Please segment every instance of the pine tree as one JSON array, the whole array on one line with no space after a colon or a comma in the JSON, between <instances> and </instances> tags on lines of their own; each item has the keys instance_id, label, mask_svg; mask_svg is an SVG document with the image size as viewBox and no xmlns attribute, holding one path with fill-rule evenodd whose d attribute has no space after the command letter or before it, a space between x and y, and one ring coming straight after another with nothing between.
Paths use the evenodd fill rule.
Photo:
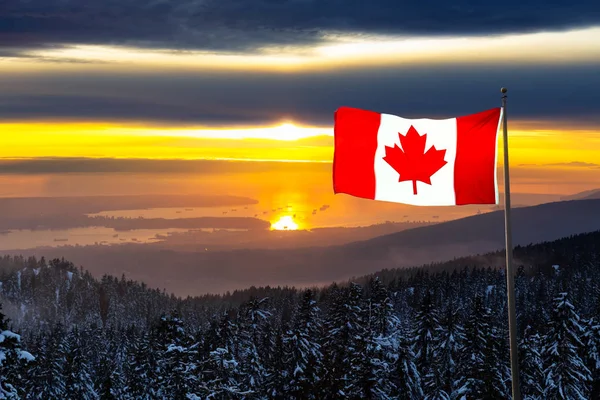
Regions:
<instances>
[{"instance_id":1,"label":"pine tree","mask_svg":"<svg viewBox=\"0 0 600 400\"><path fill-rule=\"evenodd\" d=\"M324 356L324 374L318 393L318 398L343 398L345 385L344 378L345 371L350 370L345 354L349 337L346 310L347 304L346 298L347 288L341 288L334 284L327 294L329 298L329 311L325 321L325 335L322 348Z\"/></svg>"},{"instance_id":2,"label":"pine tree","mask_svg":"<svg viewBox=\"0 0 600 400\"><path fill-rule=\"evenodd\" d=\"M439 340L438 337L440 329L439 317L438 312L435 306L431 292L427 291L420 308L416 313L414 320L414 325L413 342L415 346L415 352L417 367L421 375L424 376L429 372L433 359L434 350Z\"/></svg>"},{"instance_id":3,"label":"pine tree","mask_svg":"<svg viewBox=\"0 0 600 400\"><path fill-rule=\"evenodd\" d=\"M422 382L415 361L416 357L412 349L411 341L407 339L408 335L404 334L399 329L394 339L395 347L395 356L394 365L390 377L390 382L392 386L391 395L392 399L405 400L413 400L425 398L422 386Z\"/></svg>"},{"instance_id":4,"label":"pine tree","mask_svg":"<svg viewBox=\"0 0 600 400\"><path fill-rule=\"evenodd\" d=\"M81 341L80 333L76 327L67 336L64 347L65 359L63 374L65 378L65 390L66 398L72 399L91 400L97 398L97 394L94 388L94 384L91 375L91 368L84 352L84 345Z\"/></svg>"},{"instance_id":5,"label":"pine tree","mask_svg":"<svg viewBox=\"0 0 600 400\"><path fill-rule=\"evenodd\" d=\"M288 377L289 387L286 391L286 395L290 398L301 399L315 399L314 386L319 383L322 366L322 358L321 347L317 340L321 334L321 325L318 308L314 299L314 293L310 290L305 290L292 327L283 339L286 351L288 368L284 375Z\"/></svg>"},{"instance_id":6,"label":"pine tree","mask_svg":"<svg viewBox=\"0 0 600 400\"><path fill-rule=\"evenodd\" d=\"M36 348L45 350L39 353L31 369L31 376L28 380L28 385L25 398L30 399L40 400L65 398L65 392L64 367L65 360L64 341L65 334L63 326L59 324L48 334L43 336L39 336Z\"/></svg>"},{"instance_id":7,"label":"pine tree","mask_svg":"<svg viewBox=\"0 0 600 400\"><path fill-rule=\"evenodd\" d=\"M95 372L95 389L98 394L100 400L110 400L123 399L126 391L126 381L124 372L125 356L124 358L126 342L120 333L112 327L108 327L103 331L92 333L101 343L95 350L95 357L96 361Z\"/></svg>"},{"instance_id":8,"label":"pine tree","mask_svg":"<svg viewBox=\"0 0 600 400\"><path fill-rule=\"evenodd\" d=\"M545 381L544 399L579 400L589 399L589 384L591 380L591 374L580 354L585 346L582 340L585 334L584 330L580 323L580 319L569 299L567 292L562 292L554 299L554 308L549 325L549 330L546 336L544 349Z\"/></svg>"},{"instance_id":9,"label":"pine tree","mask_svg":"<svg viewBox=\"0 0 600 400\"><path fill-rule=\"evenodd\" d=\"M155 341L157 342L159 358L158 367L158 396L171 396L175 398L184 398L193 391L194 384L196 380L196 367L194 354L196 350L192 343L192 338L187 335L178 313L174 313L170 316L162 317L155 333Z\"/></svg>"},{"instance_id":10,"label":"pine tree","mask_svg":"<svg viewBox=\"0 0 600 400\"><path fill-rule=\"evenodd\" d=\"M455 392L459 395L464 395L468 398L506 399L506 380L503 362L499 356L499 341L502 340L497 333L496 329L492 322L492 315L490 309L485 306L481 297L477 296L474 301L473 308L465 327L465 344L461 361L461 377L460 388Z\"/></svg>"},{"instance_id":11,"label":"pine tree","mask_svg":"<svg viewBox=\"0 0 600 400\"><path fill-rule=\"evenodd\" d=\"M110 373L111 389L110 395L114 398L120 400L126 400L127 394L126 376L127 356L129 343L128 339L121 330L117 330L109 344L109 350L107 354L112 355L111 363L113 367Z\"/></svg>"},{"instance_id":12,"label":"pine tree","mask_svg":"<svg viewBox=\"0 0 600 400\"><path fill-rule=\"evenodd\" d=\"M149 333L145 333L135 339L129 350L129 358L128 356L129 368L127 369L126 380L129 394L133 399L146 400L155 399L157 391L157 377L156 373L158 366L154 349Z\"/></svg>"},{"instance_id":13,"label":"pine tree","mask_svg":"<svg viewBox=\"0 0 600 400\"><path fill-rule=\"evenodd\" d=\"M205 376L205 381L196 390L194 394L201 398L211 398L236 399L243 396L244 391L241 387L240 382L242 379L238 354L238 349L237 336L238 328L236 323L231 317L234 310L228 310L222 314L221 320L213 328L213 340L208 341L209 346L206 350L209 354L207 362L208 367Z\"/></svg>"},{"instance_id":14,"label":"pine tree","mask_svg":"<svg viewBox=\"0 0 600 400\"><path fill-rule=\"evenodd\" d=\"M8 322L1 310L0 304L0 399L19 399L24 393L24 381L28 375L26 370L30 367L31 362L35 360L31 354L21 348L21 336L8 329Z\"/></svg>"},{"instance_id":15,"label":"pine tree","mask_svg":"<svg viewBox=\"0 0 600 400\"><path fill-rule=\"evenodd\" d=\"M525 331L519 347L520 375L521 394L525 400L540 400L544 399L543 394L544 380L541 341L539 334L530 333L530 326Z\"/></svg>"},{"instance_id":16,"label":"pine tree","mask_svg":"<svg viewBox=\"0 0 600 400\"><path fill-rule=\"evenodd\" d=\"M112 381L115 377L114 372L117 366L114 362L113 356L110 352L110 345L105 342L105 348L100 354L95 373L95 390L98 394L100 400L117 400L113 393L119 389L119 382Z\"/></svg>"},{"instance_id":17,"label":"pine tree","mask_svg":"<svg viewBox=\"0 0 600 400\"><path fill-rule=\"evenodd\" d=\"M290 396L290 391L289 387L291 378L289 374L289 367L292 363L291 358L289 354L290 350L286 343L283 332L288 330L285 325L277 330L273 338L273 350L268 367L268 376L265 383L266 392L269 399L278 400L287 400ZM315 341L319 336L310 338Z\"/></svg>"},{"instance_id":18,"label":"pine tree","mask_svg":"<svg viewBox=\"0 0 600 400\"><path fill-rule=\"evenodd\" d=\"M321 387L323 392L320 396L331 398L350 397L354 394L360 395L354 391L361 392L360 386L357 388L358 379L364 380L362 373L364 369L364 362L361 358L364 345L363 312L361 308L362 296L362 289L360 285L352 284L347 288L334 288L330 314L326 326L327 331L323 350L325 357L324 362L325 372Z\"/></svg>"},{"instance_id":19,"label":"pine tree","mask_svg":"<svg viewBox=\"0 0 600 400\"><path fill-rule=\"evenodd\" d=\"M238 324L239 356L242 376L243 378L240 383L245 393L250 393L257 398L261 398L266 395L264 384L267 378L267 372L263 362L263 358L259 349L264 342L264 338L271 334L267 328L268 326L267 322L271 313L265 309L268 299L258 300L254 299L241 306L238 316Z\"/></svg>"},{"instance_id":20,"label":"pine tree","mask_svg":"<svg viewBox=\"0 0 600 400\"><path fill-rule=\"evenodd\" d=\"M592 380L590 386L590 398L595 399L600 397L600 324L594 316L589 321L587 325L587 331L585 336L586 350L586 364L591 373Z\"/></svg>"},{"instance_id":21,"label":"pine tree","mask_svg":"<svg viewBox=\"0 0 600 400\"><path fill-rule=\"evenodd\" d=\"M215 378L210 381L204 386L196 390L201 393L207 393L206 396L201 394L201 397L231 399L236 399L245 394L250 394L241 389L238 381L240 377L239 370L239 364L227 348L220 347L210 353L210 361L215 367Z\"/></svg>"},{"instance_id":22,"label":"pine tree","mask_svg":"<svg viewBox=\"0 0 600 400\"><path fill-rule=\"evenodd\" d=\"M434 350L433 361L434 366L424 379L425 381L426 400L444 400L458 397L458 388L456 384L458 368L458 363L460 359L465 338L464 334L464 330L460 322L458 306L453 301L446 309L444 316L440 321L439 339Z\"/></svg>"},{"instance_id":23,"label":"pine tree","mask_svg":"<svg viewBox=\"0 0 600 400\"><path fill-rule=\"evenodd\" d=\"M363 364L362 395L368 398L379 398L384 399L388 398L393 389L389 379L392 372L395 359L395 350L397 335L400 328L400 322L394 312L394 306L386 289L377 277L369 281L369 291L370 295L364 309L364 337L365 351L362 360Z\"/></svg>"}]
</instances>

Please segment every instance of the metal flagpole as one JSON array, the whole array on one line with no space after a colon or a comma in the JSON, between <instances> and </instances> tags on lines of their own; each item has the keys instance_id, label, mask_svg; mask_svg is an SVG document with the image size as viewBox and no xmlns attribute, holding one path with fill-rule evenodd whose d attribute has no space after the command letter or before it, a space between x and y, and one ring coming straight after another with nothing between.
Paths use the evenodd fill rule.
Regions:
<instances>
[{"instance_id":1,"label":"metal flagpole","mask_svg":"<svg viewBox=\"0 0 600 400\"><path fill-rule=\"evenodd\" d=\"M509 325L510 351L512 386L512 394L513 400L521 400L519 380L518 346L516 330L516 318L515 295L514 281L513 258L513 252L511 232L511 214L509 167L508 148L507 114L506 110L507 92L507 88L501 88L502 95L503 135L504 157L504 196L505 202L504 206L505 214L505 227L506 261L507 295L508 303Z\"/></svg>"}]
</instances>

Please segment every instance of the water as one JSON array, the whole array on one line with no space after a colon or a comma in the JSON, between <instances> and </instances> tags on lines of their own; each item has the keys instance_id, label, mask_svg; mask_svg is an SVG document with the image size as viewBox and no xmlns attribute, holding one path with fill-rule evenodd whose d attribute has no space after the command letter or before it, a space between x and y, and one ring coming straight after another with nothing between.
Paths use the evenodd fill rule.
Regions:
<instances>
[{"instance_id":1,"label":"water","mask_svg":"<svg viewBox=\"0 0 600 400\"><path fill-rule=\"evenodd\" d=\"M146 243L158 241L156 235L167 235L172 232L186 232L188 229L164 229L121 231L116 231L111 228L97 227L89 227L87 228L79 228L64 230L15 230L8 233L0 234L0 250L24 249L38 247L50 246L79 245L81 246L99 244Z\"/></svg>"},{"instance_id":2,"label":"water","mask_svg":"<svg viewBox=\"0 0 600 400\"><path fill-rule=\"evenodd\" d=\"M257 173L247 170L248 166L240 163L239 172L215 172L201 174L173 173L85 173L0 175L0 197L59 196L149 194L222 194L244 196L256 199L259 203L254 205L231 207L156 208L151 209L107 211L91 215L138 218L162 218L166 219L212 217L254 217L274 223L283 217L291 217L300 229L343 226L348 227L365 226L388 221L405 222L425 221L439 222L491 211L494 207L486 206L438 207L415 207L398 204L372 201L334 194L331 187L331 172L329 166L316 168L283 166L278 166L271 171ZM171 232L187 232L189 229L147 229L118 232L110 228L88 227L67 230L39 231L18 230L0 235L0 250L21 249L44 246L111 244L158 241L156 235L167 235ZM538 187L532 184L522 186L531 179L515 174L515 188L529 190L538 194L525 196L513 192L513 204L536 204L559 199L558 195L542 195L546 187ZM55 239L68 239L56 243Z\"/></svg>"}]
</instances>

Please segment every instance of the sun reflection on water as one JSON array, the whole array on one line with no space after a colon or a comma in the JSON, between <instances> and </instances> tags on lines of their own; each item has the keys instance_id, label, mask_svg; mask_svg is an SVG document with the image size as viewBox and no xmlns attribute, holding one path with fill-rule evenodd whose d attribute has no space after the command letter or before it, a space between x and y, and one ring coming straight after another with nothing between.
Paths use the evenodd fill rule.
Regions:
<instances>
[{"instance_id":1,"label":"sun reflection on water","mask_svg":"<svg viewBox=\"0 0 600 400\"><path fill-rule=\"evenodd\" d=\"M294 220L292 216L282 216L279 220L271 224L271 229L276 230L296 230L298 229L298 225Z\"/></svg>"}]
</instances>

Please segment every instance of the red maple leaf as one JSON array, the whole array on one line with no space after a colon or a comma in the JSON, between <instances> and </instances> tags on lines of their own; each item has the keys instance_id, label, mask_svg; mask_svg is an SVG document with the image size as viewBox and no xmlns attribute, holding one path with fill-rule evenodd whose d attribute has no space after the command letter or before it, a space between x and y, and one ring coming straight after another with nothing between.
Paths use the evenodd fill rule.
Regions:
<instances>
[{"instance_id":1,"label":"red maple leaf","mask_svg":"<svg viewBox=\"0 0 600 400\"><path fill-rule=\"evenodd\" d=\"M446 150L436 150L434 145L426 152L425 151L427 133L421 136L412 125L404 136L399 133L400 144L402 145L402 149L396 144L392 147L385 146L386 155L383 159L395 170L399 173L399 182L408 181L413 181L413 193L417 195L417 181L431 185L430 177L447 163L444 159Z\"/></svg>"}]
</instances>

